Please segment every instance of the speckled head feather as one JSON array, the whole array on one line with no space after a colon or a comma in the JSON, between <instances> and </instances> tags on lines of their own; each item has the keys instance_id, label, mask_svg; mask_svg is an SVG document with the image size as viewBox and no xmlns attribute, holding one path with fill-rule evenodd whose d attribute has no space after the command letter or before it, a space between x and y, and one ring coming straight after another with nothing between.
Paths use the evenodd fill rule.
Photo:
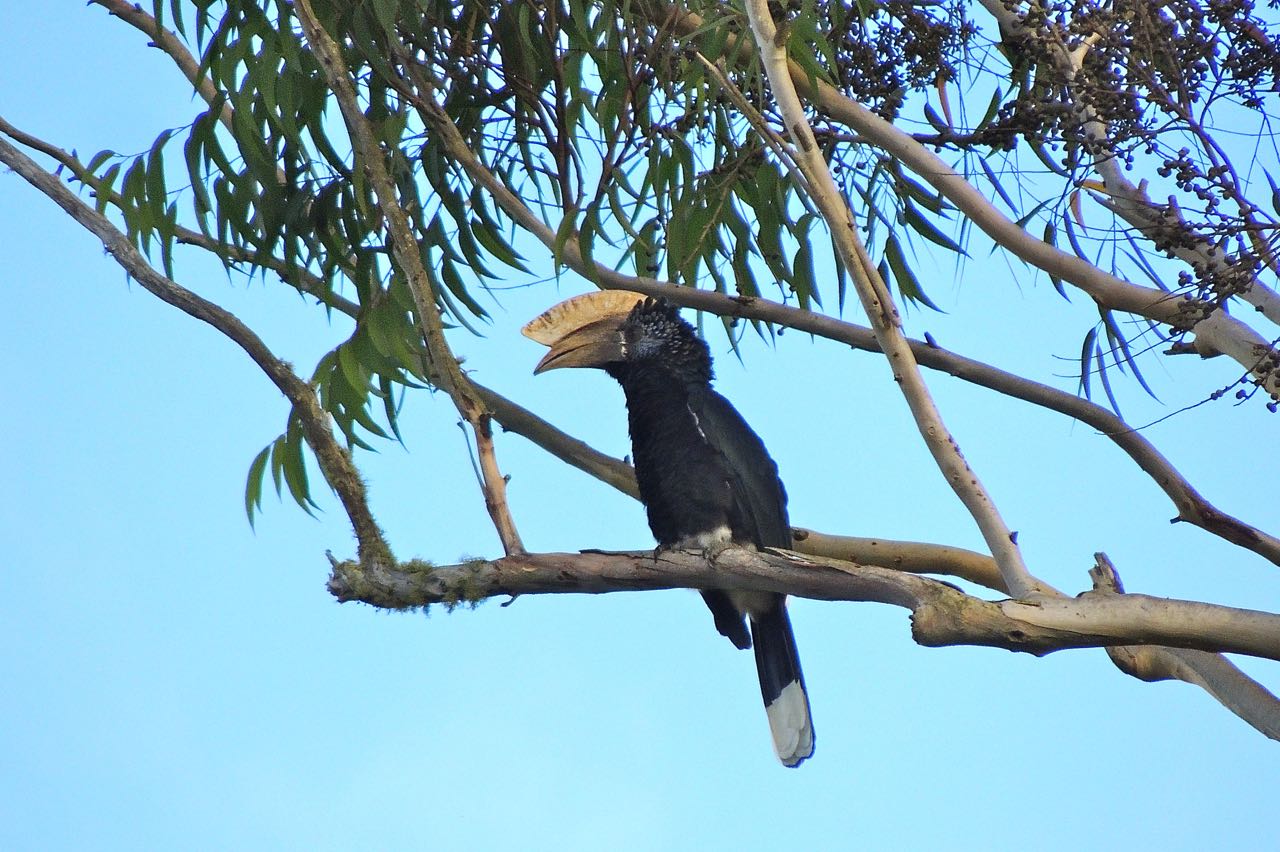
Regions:
<instances>
[{"instance_id":1,"label":"speckled head feather","mask_svg":"<svg viewBox=\"0 0 1280 852\"><path fill-rule=\"evenodd\" d=\"M522 329L525 336L547 345L550 350L535 368L535 373L566 367L599 367L620 380L633 365L668 375L685 385L707 385L713 378L710 352L691 324L681 319L678 307L663 299L647 298L635 293L618 291L601 291L575 297L553 306Z\"/></svg>"},{"instance_id":2,"label":"speckled head feather","mask_svg":"<svg viewBox=\"0 0 1280 852\"><path fill-rule=\"evenodd\" d=\"M649 363L659 365L687 384L708 384L714 377L711 358L707 344L700 338L692 325L680 317L678 307L662 299L649 299L636 304L622 325L624 358L628 364Z\"/></svg>"}]
</instances>

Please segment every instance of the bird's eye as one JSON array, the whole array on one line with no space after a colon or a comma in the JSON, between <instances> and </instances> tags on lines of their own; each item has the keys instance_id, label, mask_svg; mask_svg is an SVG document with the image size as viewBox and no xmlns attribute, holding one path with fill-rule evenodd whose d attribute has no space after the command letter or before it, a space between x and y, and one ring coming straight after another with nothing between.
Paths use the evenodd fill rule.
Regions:
<instances>
[{"instance_id":1,"label":"bird's eye","mask_svg":"<svg viewBox=\"0 0 1280 852\"><path fill-rule=\"evenodd\" d=\"M650 330L637 325L624 327L624 350L628 359L648 358L658 354L661 348L661 341L652 334Z\"/></svg>"}]
</instances>

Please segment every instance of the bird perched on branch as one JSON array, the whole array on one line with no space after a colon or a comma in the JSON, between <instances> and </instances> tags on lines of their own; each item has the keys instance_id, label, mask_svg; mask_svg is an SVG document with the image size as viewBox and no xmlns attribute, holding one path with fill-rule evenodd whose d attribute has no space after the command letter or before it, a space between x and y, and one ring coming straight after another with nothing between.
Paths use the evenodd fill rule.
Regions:
<instances>
[{"instance_id":1,"label":"bird perched on branch","mask_svg":"<svg viewBox=\"0 0 1280 852\"><path fill-rule=\"evenodd\" d=\"M729 545L790 548L791 540L785 492L774 463L760 439L730 403L712 388L712 361L707 345L669 303L622 291L602 291L576 297L556 305L524 327L523 334L551 348L534 372L567 367L598 367L619 381L625 393L636 476L650 527L661 548L702 550L712 557ZM754 647L760 685L776 753L785 766L796 766L813 754L814 734L798 653L782 593L708 590L702 592L719 632L741 649Z\"/></svg>"}]
</instances>

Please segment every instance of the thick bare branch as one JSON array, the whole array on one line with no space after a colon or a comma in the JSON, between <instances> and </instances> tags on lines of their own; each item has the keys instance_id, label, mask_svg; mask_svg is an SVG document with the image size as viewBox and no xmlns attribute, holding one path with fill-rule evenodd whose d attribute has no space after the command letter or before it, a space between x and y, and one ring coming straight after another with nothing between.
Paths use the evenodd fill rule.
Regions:
<instances>
[{"instance_id":1,"label":"thick bare branch","mask_svg":"<svg viewBox=\"0 0 1280 852\"><path fill-rule=\"evenodd\" d=\"M1201 687L1232 712L1269 738L1280 741L1280 703L1273 694L1222 655L1196 650L1127 645L1107 647L1107 651L1116 666L1129 675L1147 682L1178 680Z\"/></svg>"},{"instance_id":2,"label":"thick bare branch","mask_svg":"<svg viewBox=\"0 0 1280 852\"><path fill-rule=\"evenodd\" d=\"M1008 590L997 565L990 556L961 548L930 543L873 538L834 535L797 527L792 529L796 552L863 565L874 565L914 574L941 574L957 577L1006 594Z\"/></svg>"},{"instance_id":3,"label":"thick bare branch","mask_svg":"<svg viewBox=\"0 0 1280 852\"><path fill-rule=\"evenodd\" d=\"M913 610L913 637L923 646L984 645L1040 655L1063 649L1120 645L1161 645L1280 659L1280 615L1203 603L1135 595L1089 592L1075 598L987 601L968 595L948 584L906 572L792 554L732 548L711 561L692 552L634 553L529 554L438 568L418 566L371 575L355 562L335 564L328 588L340 601L359 600L386 608L413 608L441 602L478 601L492 596L564 593L601 593L679 588L771 591L823 601L865 601L889 604Z\"/></svg>"},{"instance_id":4,"label":"thick bare branch","mask_svg":"<svg viewBox=\"0 0 1280 852\"><path fill-rule=\"evenodd\" d=\"M165 302L212 326L242 348L289 400L302 426L304 435L328 483L338 496L352 523L358 542L361 561L392 561L391 551L368 506L365 486L348 453L337 441L330 430L328 414L322 409L311 386L297 377L286 363L275 357L259 337L231 313L181 286L157 272L123 234L103 216L86 205L55 176L47 172L7 142L0 138L0 160L56 203L75 220L100 239L108 253L144 288Z\"/></svg>"},{"instance_id":5,"label":"thick bare branch","mask_svg":"<svg viewBox=\"0 0 1280 852\"><path fill-rule=\"evenodd\" d=\"M1280 700L1218 654L1184 648L1115 643L1137 641L1166 642L1275 657L1280 654L1280 616L1197 603L1136 596L1118 606L1134 610L1119 617L1107 601L1128 596L1094 593L1078 598L1049 599L1039 611L1014 601L990 602L974 598L945 583L878 566L736 549L722 553L712 565L700 555L686 552L640 553L523 554L493 561L481 560L441 568L413 562L398 566L334 562L329 591L341 601L362 601L382 608L403 609L434 604L475 603L494 596L558 593L600 593L678 588L762 589L824 600L874 601L912 609L913 636L921 645L984 645L1039 654L1069 648L1105 646L1122 671L1144 680L1178 679L1202 687L1238 716L1269 737L1280 740ZM1220 629L1229 629L1225 643L1217 638ZM989 573L999 579L994 563L989 561ZM1095 606L1102 611L1096 622L1092 615Z\"/></svg>"}]
</instances>

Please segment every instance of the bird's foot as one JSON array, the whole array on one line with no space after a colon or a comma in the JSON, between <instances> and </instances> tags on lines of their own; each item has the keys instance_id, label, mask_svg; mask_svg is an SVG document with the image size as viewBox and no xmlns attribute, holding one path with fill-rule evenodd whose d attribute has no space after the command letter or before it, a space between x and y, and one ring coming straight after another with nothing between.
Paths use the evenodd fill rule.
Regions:
<instances>
[{"instance_id":1,"label":"bird's foot","mask_svg":"<svg viewBox=\"0 0 1280 852\"><path fill-rule=\"evenodd\" d=\"M729 541L714 541L706 544L701 550L703 558L710 563L714 565L720 556L727 550L741 546Z\"/></svg>"}]
</instances>

